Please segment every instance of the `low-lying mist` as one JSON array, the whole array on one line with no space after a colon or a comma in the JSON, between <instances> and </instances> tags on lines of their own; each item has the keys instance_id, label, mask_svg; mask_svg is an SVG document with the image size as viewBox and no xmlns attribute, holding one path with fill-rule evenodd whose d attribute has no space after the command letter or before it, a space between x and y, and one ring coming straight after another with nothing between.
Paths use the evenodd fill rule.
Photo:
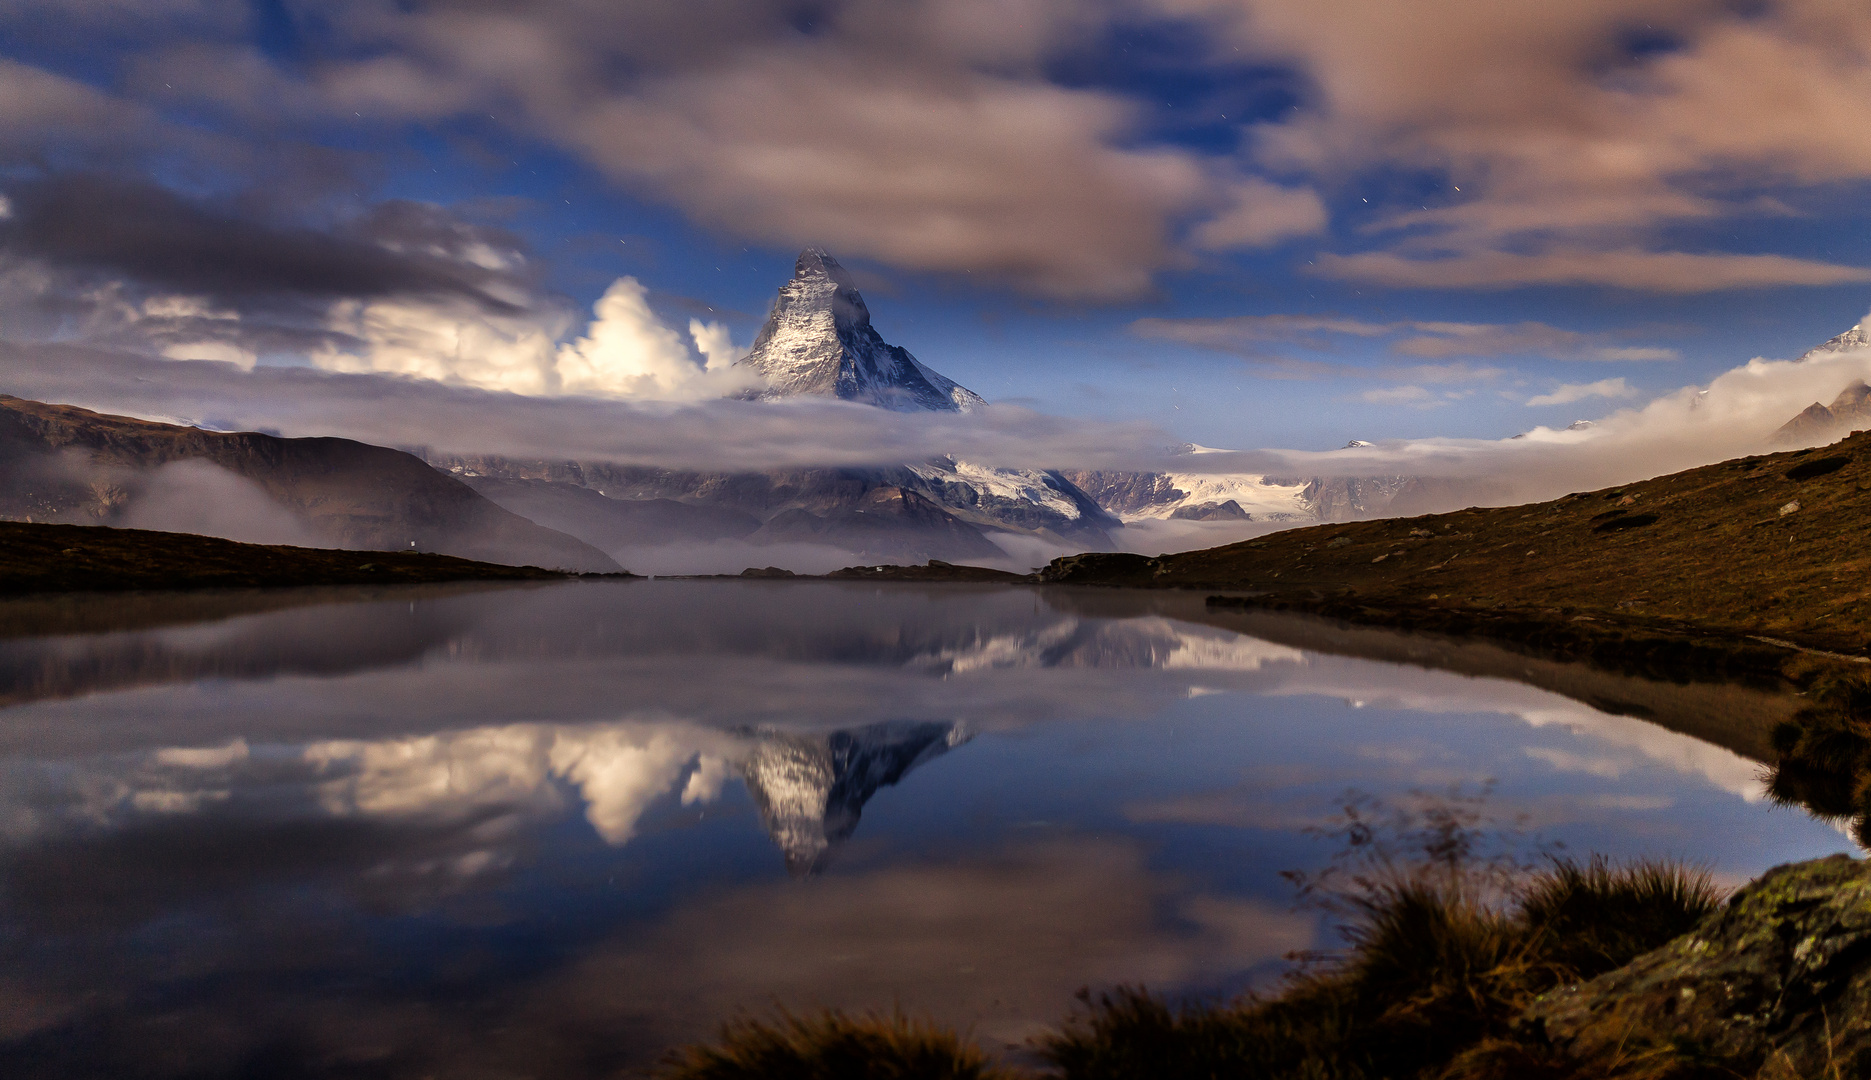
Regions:
<instances>
[{"instance_id":1,"label":"low-lying mist","mask_svg":"<svg viewBox=\"0 0 1871 1080\"><path fill-rule=\"evenodd\" d=\"M1417 439L1326 452L1262 449L1189 454L1171 451L1174 435L1144 422L1082 421L1000 404L968 414L898 413L838 401L643 403L498 394L410 378L172 360L65 346L0 344L0 377L18 395L173 421L301 435L340 435L382 445L421 446L437 452L613 462L727 472L806 466L892 465L948 456L990 466L1254 474L1288 478L1413 477L1420 482L1391 512L1414 513L1532 501L1627 482L1766 450L1775 431L1812 402L1830 402L1849 383L1871 376L1871 350L1830 354L1803 361L1753 360L1701 386L1685 387L1577 430L1537 428L1511 439ZM150 479L165 505L141 499L130 513L142 524L280 542L304 542L292 519L230 478L186 469ZM716 573L768 565L818 572L864 561L864 557L821 546L711 543L616 551L624 565L644 573ZM1230 542L1283 527L1269 523L1148 521L1113 532L1121 548L1152 554ZM1007 569L1023 571L1063 552L1038 540L995 533Z\"/></svg>"},{"instance_id":2,"label":"low-lying mist","mask_svg":"<svg viewBox=\"0 0 1871 1080\"><path fill-rule=\"evenodd\" d=\"M116 523L125 527L213 536L251 543L330 547L290 509L273 500L259 484L206 461L188 460L167 463L140 476L133 495Z\"/></svg>"}]
</instances>

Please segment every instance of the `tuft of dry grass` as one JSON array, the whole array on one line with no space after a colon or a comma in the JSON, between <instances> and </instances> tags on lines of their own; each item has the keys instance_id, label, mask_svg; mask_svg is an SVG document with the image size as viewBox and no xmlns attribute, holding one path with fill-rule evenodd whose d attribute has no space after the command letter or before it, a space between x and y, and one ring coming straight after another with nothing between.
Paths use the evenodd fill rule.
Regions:
<instances>
[{"instance_id":1,"label":"tuft of dry grass","mask_svg":"<svg viewBox=\"0 0 1871 1080\"><path fill-rule=\"evenodd\" d=\"M1279 995L1175 1008L1137 988L1083 997L1084 1009L1041 1043L1041 1053L1066 1080L1142 1080L1163 1077L1250 1077L1268 1080L1369 1080L1416 1077L1456 1080L1688 1080L1737 1074L1687 1048L1665 1044L1639 1046L1615 1062L1577 1062L1520 1037L1512 1021L1535 997L1557 985L1607 972L1687 931L1717 907L1721 897L1702 870L1666 861L1641 861L1620 866L1597 857L1584 863L1559 859L1519 881L1505 901L1496 900L1490 884L1433 864L1370 883L1354 901L1348 950L1329 965L1298 975Z\"/></svg>"},{"instance_id":2,"label":"tuft of dry grass","mask_svg":"<svg viewBox=\"0 0 1871 1080\"><path fill-rule=\"evenodd\" d=\"M1223 1077L1286 1080L1727 1080L1743 1074L1689 1046L1636 1039L1612 1060L1572 1061L1514 1028L1514 1019L1540 992L1613 969L1679 935L1713 911L1721 898L1704 871L1669 861L1552 860L1501 889L1496 863L1435 860L1404 866L1384 858L1387 876L1359 878L1355 895L1341 896L1352 916L1344 954L1295 973L1277 995L1252 994L1227 1003L1174 1005L1138 986L1080 995L1081 1011L1036 1043L1038 1052L1060 1080L1218 1080ZM658 1075L666 1080L1014 1080L1027 1075L995 1064L981 1048L948 1030L895 1013L854 1016L831 1010L730 1022L714 1043L689 1046L672 1054ZM1460 817L1422 833L1434 853L1439 839L1463 834Z\"/></svg>"},{"instance_id":3,"label":"tuft of dry grass","mask_svg":"<svg viewBox=\"0 0 1871 1080\"><path fill-rule=\"evenodd\" d=\"M782 1010L771 1020L744 1018L726 1023L716 1043L691 1045L674 1052L657 1075L664 1080L1015 1080L1016 1074L995 1066L981 1048L948 1030L898 1013L852 1016L832 1009L804 1016Z\"/></svg>"},{"instance_id":4,"label":"tuft of dry grass","mask_svg":"<svg viewBox=\"0 0 1871 1080\"><path fill-rule=\"evenodd\" d=\"M1518 901L1521 922L1539 939L1535 948L1543 963L1551 965L1560 981L1575 981L1625 965L1639 955L1685 933L1717 909L1724 899L1705 871L1669 861L1641 860L1618 866L1598 855L1583 863L1561 859L1529 882Z\"/></svg>"}]
</instances>

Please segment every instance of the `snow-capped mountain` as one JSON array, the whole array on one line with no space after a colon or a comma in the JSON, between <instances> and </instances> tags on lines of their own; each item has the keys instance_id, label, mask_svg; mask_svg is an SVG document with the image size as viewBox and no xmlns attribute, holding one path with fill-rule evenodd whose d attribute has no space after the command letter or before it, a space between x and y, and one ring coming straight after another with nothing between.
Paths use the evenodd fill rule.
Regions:
<instances>
[{"instance_id":1,"label":"snow-capped mountain","mask_svg":"<svg viewBox=\"0 0 1871 1080\"><path fill-rule=\"evenodd\" d=\"M1255 474L1215 474L1168 472L1139 473L1134 472L1068 472L1066 476L1124 522L1170 519L1299 522L1316 517L1306 500L1306 480L1279 480Z\"/></svg>"},{"instance_id":2,"label":"snow-capped mountain","mask_svg":"<svg viewBox=\"0 0 1871 1080\"><path fill-rule=\"evenodd\" d=\"M819 248L808 248L799 254L792 279L779 290L777 302L748 354L735 365L759 373L769 386L756 396L765 399L810 395L862 402L894 410L966 411L985 404L982 398L917 361L906 349L888 344L871 324L869 311L848 272L830 255Z\"/></svg>"}]
</instances>

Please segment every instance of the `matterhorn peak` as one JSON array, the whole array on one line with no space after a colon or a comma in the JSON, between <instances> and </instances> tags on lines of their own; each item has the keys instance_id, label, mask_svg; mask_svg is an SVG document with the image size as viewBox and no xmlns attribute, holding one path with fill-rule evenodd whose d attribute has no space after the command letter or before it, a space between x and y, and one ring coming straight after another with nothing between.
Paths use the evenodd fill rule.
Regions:
<instances>
[{"instance_id":1,"label":"matterhorn peak","mask_svg":"<svg viewBox=\"0 0 1871 1080\"><path fill-rule=\"evenodd\" d=\"M929 410L966 411L986 403L982 398L920 363L906 349L888 344L871 325L870 313L849 272L825 250L810 246L799 254L792 279L780 289L773 311L747 356L736 364L759 373L768 385L758 396L767 400L808 394L861 402L901 411Z\"/></svg>"}]
</instances>

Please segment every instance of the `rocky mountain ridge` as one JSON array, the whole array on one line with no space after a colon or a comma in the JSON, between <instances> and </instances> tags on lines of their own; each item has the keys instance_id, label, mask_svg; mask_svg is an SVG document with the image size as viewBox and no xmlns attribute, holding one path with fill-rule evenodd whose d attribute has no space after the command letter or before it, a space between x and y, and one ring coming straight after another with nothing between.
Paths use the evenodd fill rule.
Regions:
<instances>
[{"instance_id":1,"label":"rocky mountain ridge","mask_svg":"<svg viewBox=\"0 0 1871 1080\"><path fill-rule=\"evenodd\" d=\"M112 415L0 395L0 518L32 522L127 526L224 536L245 526L292 534L265 542L366 550L418 550L482 561L584 571L617 572L620 565L596 548L504 509L409 453L339 438L282 438L255 432L219 432ZM199 521L178 514L185 504L201 515Z\"/></svg>"},{"instance_id":2,"label":"rocky mountain ridge","mask_svg":"<svg viewBox=\"0 0 1871 1080\"><path fill-rule=\"evenodd\" d=\"M807 248L799 254L792 279L779 290L777 301L748 354L735 365L758 374L768 386L754 395L769 400L805 395L833 397L899 411L968 411L986 404L980 396L920 363L905 349L887 343L871 324L870 313L849 272L823 249Z\"/></svg>"}]
</instances>

